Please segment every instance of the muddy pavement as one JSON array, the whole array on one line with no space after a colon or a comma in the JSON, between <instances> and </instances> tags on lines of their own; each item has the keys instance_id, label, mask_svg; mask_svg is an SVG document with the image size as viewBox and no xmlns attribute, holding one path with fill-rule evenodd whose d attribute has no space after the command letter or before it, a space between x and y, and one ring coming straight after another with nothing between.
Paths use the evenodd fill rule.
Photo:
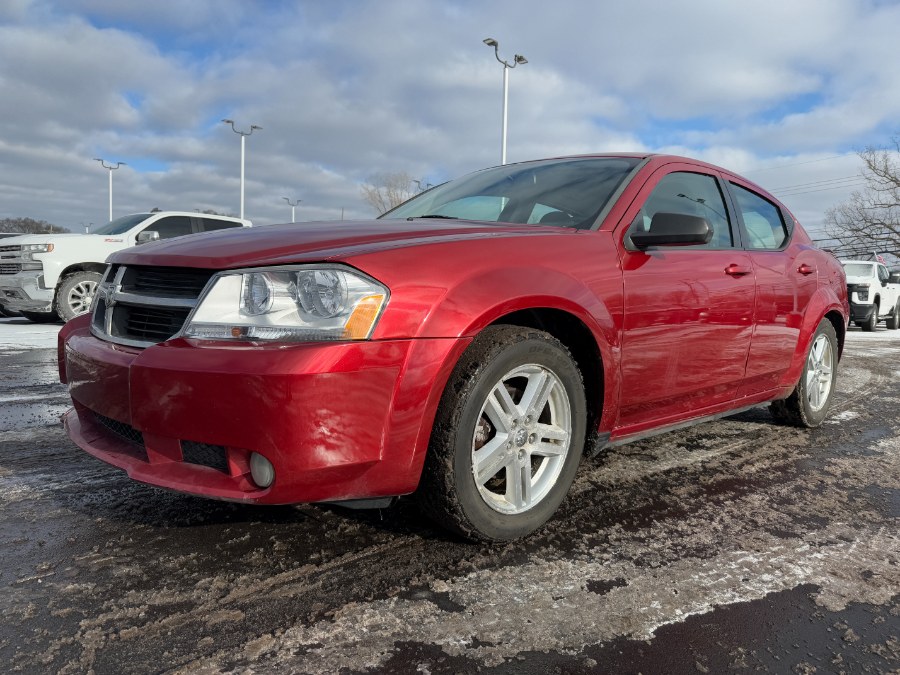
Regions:
<instances>
[{"instance_id":1,"label":"muddy pavement","mask_svg":"<svg viewBox=\"0 0 900 675\"><path fill-rule=\"evenodd\" d=\"M691 673L748 669L779 673L896 672L900 664L900 332L880 330L876 334L851 333L841 369L837 404L828 423L813 432L775 426L765 408L619 448L583 462L572 493L551 525L525 541L492 547L466 544L431 526L408 499L385 511L355 512L328 507L253 507L203 500L143 486L81 452L68 441L57 419L67 406L66 389L57 383L52 349L0 343L0 661L5 672L118 673L176 672Z\"/></svg>"}]
</instances>

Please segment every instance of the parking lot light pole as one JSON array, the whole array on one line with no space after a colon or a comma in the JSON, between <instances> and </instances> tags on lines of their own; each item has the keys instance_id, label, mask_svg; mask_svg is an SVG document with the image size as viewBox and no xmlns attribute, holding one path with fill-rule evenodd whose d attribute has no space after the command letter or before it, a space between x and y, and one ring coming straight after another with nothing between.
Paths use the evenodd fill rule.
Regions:
<instances>
[{"instance_id":1,"label":"parking lot light pole","mask_svg":"<svg viewBox=\"0 0 900 675\"><path fill-rule=\"evenodd\" d=\"M500 58L499 53L499 42L492 38L487 38L482 41L488 46L494 48L495 52L495 57L503 66L503 95L502 118L501 147L501 165L506 165L507 145L508 105L508 74L510 69L514 68L518 65L523 65L529 62L524 56L518 54L514 55L512 64L505 60Z\"/></svg>"},{"instance_id":2,"label":"parking lot light pole","mask_svg":"<svg viewBox=\"0 0 900 675\"><path fill-rule=\"evenodd\" d=\"M112 221L112 172L121 166L128 165L124 162L116 162L115 166L107 165L104 159L98 158L94 158L94 161L100 162L102 167L108 170L109 178L109 221Z\"/></svg>"},{"instance_id":3,"label":"parking lot light pole","mask_svg":"<svg viewBox=\"0 0 900 675\"><path fill-rule=\"evenodd\" d=\"M240 218L244 219L244 206L245 164L245 141L247 136L252 135L254 130L263 130L260 126L251 124L248 131L242 131L237 129L233 120L223 118L222 122L230 125L233 131L241 136L241 157L240 180Z\"/></svg>"},{"instance_id":4,"label":"parking lot light pole","mask_svg":"<svg viewBox=\"0 0 900 675\"><path fill-rule=\"evenodd\" d=\"M291 206L292 212L291 221L292 223L296 222L295 217L295 208L302 200L298 199L292 202L287 196L282 198Z\"/></svg>"}]
</instances>

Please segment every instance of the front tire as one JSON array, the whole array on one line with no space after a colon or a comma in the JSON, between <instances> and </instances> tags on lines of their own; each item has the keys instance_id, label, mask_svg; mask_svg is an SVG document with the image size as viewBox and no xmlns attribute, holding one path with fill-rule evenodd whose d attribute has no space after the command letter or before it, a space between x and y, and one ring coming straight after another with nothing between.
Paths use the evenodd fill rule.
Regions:
<instances>
[{"instance_id":1,"label":"front tire","mask_svg":"<svg viewBox=\"0 0 900 675\"><path fill-rule=\"evenodd\" d=\"M573 481L583 450L587 413L582 375L567 349L560 342L545 332L513 326L495 326L485 329L466 350L446 386L437 413L418 495L424 511L440 524L472 540L499 541L521 538L542 526L558 508Z\"/></svg>"},{"instance_id":2,"label":"front tire","mask_svg":"<svg viewBox=\"0 0 900 675\"><path fill-rule=\"evenodd\" d=\"M895 306L891 315L886 320L886 327L891 330L895 330L900 328L900 300L898 300Z\"/></svg>"},{"instance_id":3,"label":"front tire","mask_svg":"<svg viewBox=\"0 0 900 675\"><path fill-rule=\"evenodd\" d=\"M802 427L817 427L825 420L832 401L836 383L838 359L838 347L836 333L834 327L828 319L824 317L818 326L811 342L802 374L796 387L788 398L770 403L770 411L777 422Z\"/></svg>"},{"instance_id":4,"label":"front tire","mask_svg":"<svg viewBox=\"0 0 900 675\"><path fill-rule=\"evenodd\" d=\"M103 275L96 272L84 271L71 274L65 277L59 286L56 296L55 308L57 313L63 321L68 321L89 311L94 294Z\"/></svg>"},{"instance_id":5,"label":"front tire","mask_svg":"<svg viewBox=\"0 0 900 675\"><path fill-rule=\"evenodd\" d=\"M874 306L874 310L868 320L862 322L861 327L864 332L875 332L879 319L879 314L880 308L877 302Z\"/></svg>"}]
</instances>

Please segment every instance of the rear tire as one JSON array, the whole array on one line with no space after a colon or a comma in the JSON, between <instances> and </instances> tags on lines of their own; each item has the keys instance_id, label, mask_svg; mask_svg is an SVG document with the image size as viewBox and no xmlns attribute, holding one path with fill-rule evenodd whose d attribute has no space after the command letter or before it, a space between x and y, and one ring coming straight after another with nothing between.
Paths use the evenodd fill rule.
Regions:
<instances>
[{"instance_id":1,"label":"rear tire","mask_svg":"<svg viewBox=\"0 0 900 675\"><path fill-rule=\"evenodd\" d=\"M793 426L808 427L817 427L825 420L832 401L836 383L838 359L838 347L836 333L834 327L828 319L824 317L818 326L810 344L805 363L799 382L789 397L770 404L770 411L777 422Z\"/></svg>"},{"instance_id":2,"label":"rear tire","mask_svg":"<svg viewBox=\"0 0 900 675\"><path fill-rule=\"evenodd\" d=\"M582 375L566 347L546 332L513 326L495 326L485 329L467 349L454 370L443 393L433 427L430 445L417 495L425 512L441 525L472 540L499 541L521 538L542 526L558 508L573 481L583 452L587 414Z\"/></svg>"},{"instance_id":3,"label":"rear tire","mask_svg":"<svg viewBox=\"0 0 900 675\"><path fill-rule=\"evenodd\" d=\"M891 330L895 330L900 328L900 300L898 300L895 306L892 314L886 320L886 327Z\"/></svg>"},{"instance_id":4,"label":"rear tire","mask_svg":"<svg viewBox=\"0 0 900 675\"><path fill-rule=\"evenodd\" d=\"M21 315L29 321L36 323L57 323L60 319L56 312L40 312L20 311Z\"/></svg>"}]
</instances>

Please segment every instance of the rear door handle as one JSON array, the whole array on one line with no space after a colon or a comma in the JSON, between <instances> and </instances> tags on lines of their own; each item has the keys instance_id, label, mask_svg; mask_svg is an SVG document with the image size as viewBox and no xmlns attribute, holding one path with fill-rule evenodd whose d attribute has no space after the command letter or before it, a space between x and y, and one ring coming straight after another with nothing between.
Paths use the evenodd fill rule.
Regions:
<instances>
[{"instance_id":1,"label":"rear door handle","mask_svg":"<svg viewBox=\"0 0 900 675\"><path fill-rule=\"evenodd\" d=\"M808 264L804 263L798 267L798 272L803 275L809 275L815 273L816 268Z\"/></svg>"},{"instance_id":2,"label":"rear door handle","mask_svg":"<svg viewBox=\"0 0 900 675\"><path fill-rule=\"evenodd\" d=\"M739 265L735 264L731 264L725 269L725 273L733 277L740 277L749 274L751 270L749 268Z\"/></svg>"}]
</instances>

